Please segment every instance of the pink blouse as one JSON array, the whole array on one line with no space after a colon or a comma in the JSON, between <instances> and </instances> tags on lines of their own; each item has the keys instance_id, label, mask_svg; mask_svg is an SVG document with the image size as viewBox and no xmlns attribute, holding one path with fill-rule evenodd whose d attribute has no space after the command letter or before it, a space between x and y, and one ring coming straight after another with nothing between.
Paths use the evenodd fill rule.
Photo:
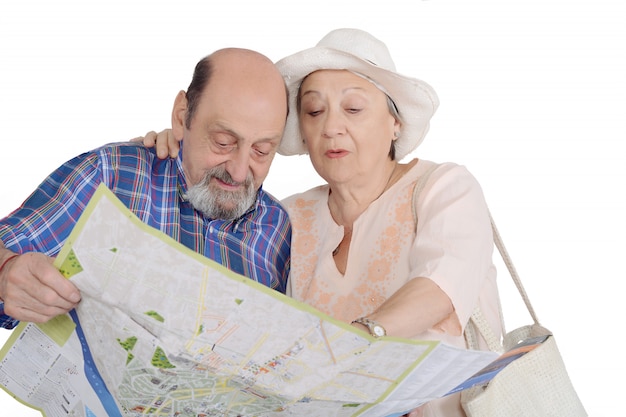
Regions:
<instances>
[{"instance_id":1,"label":"pink blouse","mask_svg":"<svg viewBox=\"0 0 626 417\"><path fill-rule=\"evenodd\" d=\"M348 323L359 317L368 315L410 279L416 277L426 277L434 281L449 297L455 309L455 318L464 328L474 308L479 305L496 335L501 334L499 308L495 268L492 261L493 240L487 206L480 185L465 167L451 163L442 163L431 175L417 200L417 233L411 207L413 190L417 180L434 162L419 160L403 177L374 201L354 223L345 274L341 274L336 267L332 253L343 238L343 227L335 224L328 207L329 186L320 186L289 197L283 201L293 226L291 271L287 293L296 299L308 303L323 312ZM418 339L439 340L465 348L464 336L447 334L438 329L431 329L417 336Z\"/></svg>"}]
</instances>

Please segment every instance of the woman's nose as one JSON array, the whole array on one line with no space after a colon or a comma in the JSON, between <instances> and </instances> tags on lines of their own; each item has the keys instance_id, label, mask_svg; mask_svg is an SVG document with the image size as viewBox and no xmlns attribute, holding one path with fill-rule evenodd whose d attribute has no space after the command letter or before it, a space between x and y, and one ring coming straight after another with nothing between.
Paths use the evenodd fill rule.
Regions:
<instances>
[{"instance_id":1,"label":"woman's nose","mask_svg":"<svg viewBox=\"0 0 626 417\"><path fill-rule=\"evenodd\" d=\"M323 128L323 135L327 137L333 137L344 134L346 130L345 125L345 121L343 116L340 112L336 111L327 111L325 117Z\"/></svg>"}]
</instances>

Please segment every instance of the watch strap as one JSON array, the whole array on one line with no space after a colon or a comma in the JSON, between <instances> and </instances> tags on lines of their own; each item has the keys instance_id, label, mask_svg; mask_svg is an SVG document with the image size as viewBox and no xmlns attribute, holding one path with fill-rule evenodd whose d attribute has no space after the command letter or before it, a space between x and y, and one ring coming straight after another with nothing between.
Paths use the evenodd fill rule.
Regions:
<instances>
[{"instance_id":1,"label":"watch strap","mask_svg":"<svg viewBox=\"0 0 626 417\"><path fill-rule=\"evenodd\" d=\"M358 323L363 325L367 327L370 334L375 337L381 337L386 335L386 331L384 327L379 323L366 317L359 317L351 323Z\"/></svg>"}]
</instances>

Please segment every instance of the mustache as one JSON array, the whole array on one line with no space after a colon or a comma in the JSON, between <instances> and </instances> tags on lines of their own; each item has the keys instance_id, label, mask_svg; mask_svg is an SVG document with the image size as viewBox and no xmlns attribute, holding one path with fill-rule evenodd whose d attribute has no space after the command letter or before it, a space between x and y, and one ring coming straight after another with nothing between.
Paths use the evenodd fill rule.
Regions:
<instances>
[{"instance_id":1,"label":"mustache","mask_svg":"<svg viewBox=\"0 0 626 417\"><path fill-rule=\"evenodd\" d=\"M212 178L215 178L227 184L232 185L242 185L246 188L250 186L253 180L250 172L248 174L243 182L239 182L235 181L225 168L220 166L216 166L206 171L205 175L202 182L207 186Z\"/></svg>"}]
</instances>

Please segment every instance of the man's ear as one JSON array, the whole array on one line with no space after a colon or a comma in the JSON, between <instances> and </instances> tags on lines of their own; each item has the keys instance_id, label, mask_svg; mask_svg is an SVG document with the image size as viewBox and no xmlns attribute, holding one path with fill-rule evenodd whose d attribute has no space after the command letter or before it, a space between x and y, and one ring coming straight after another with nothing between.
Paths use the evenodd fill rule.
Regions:
<instances>
[{"instance_id":1,"label":"man's ear","mask_svg":"<svg viewBox=\"0 0 626 417\"><path fill-rule=\"evenodd\" d=\"M180 140L184 135L184 131L186 126L185 121L187 113L187 103L186 92L181 90L176 96L172 112L172 132L175 138Z\"/></svg>"}]
</instances>

